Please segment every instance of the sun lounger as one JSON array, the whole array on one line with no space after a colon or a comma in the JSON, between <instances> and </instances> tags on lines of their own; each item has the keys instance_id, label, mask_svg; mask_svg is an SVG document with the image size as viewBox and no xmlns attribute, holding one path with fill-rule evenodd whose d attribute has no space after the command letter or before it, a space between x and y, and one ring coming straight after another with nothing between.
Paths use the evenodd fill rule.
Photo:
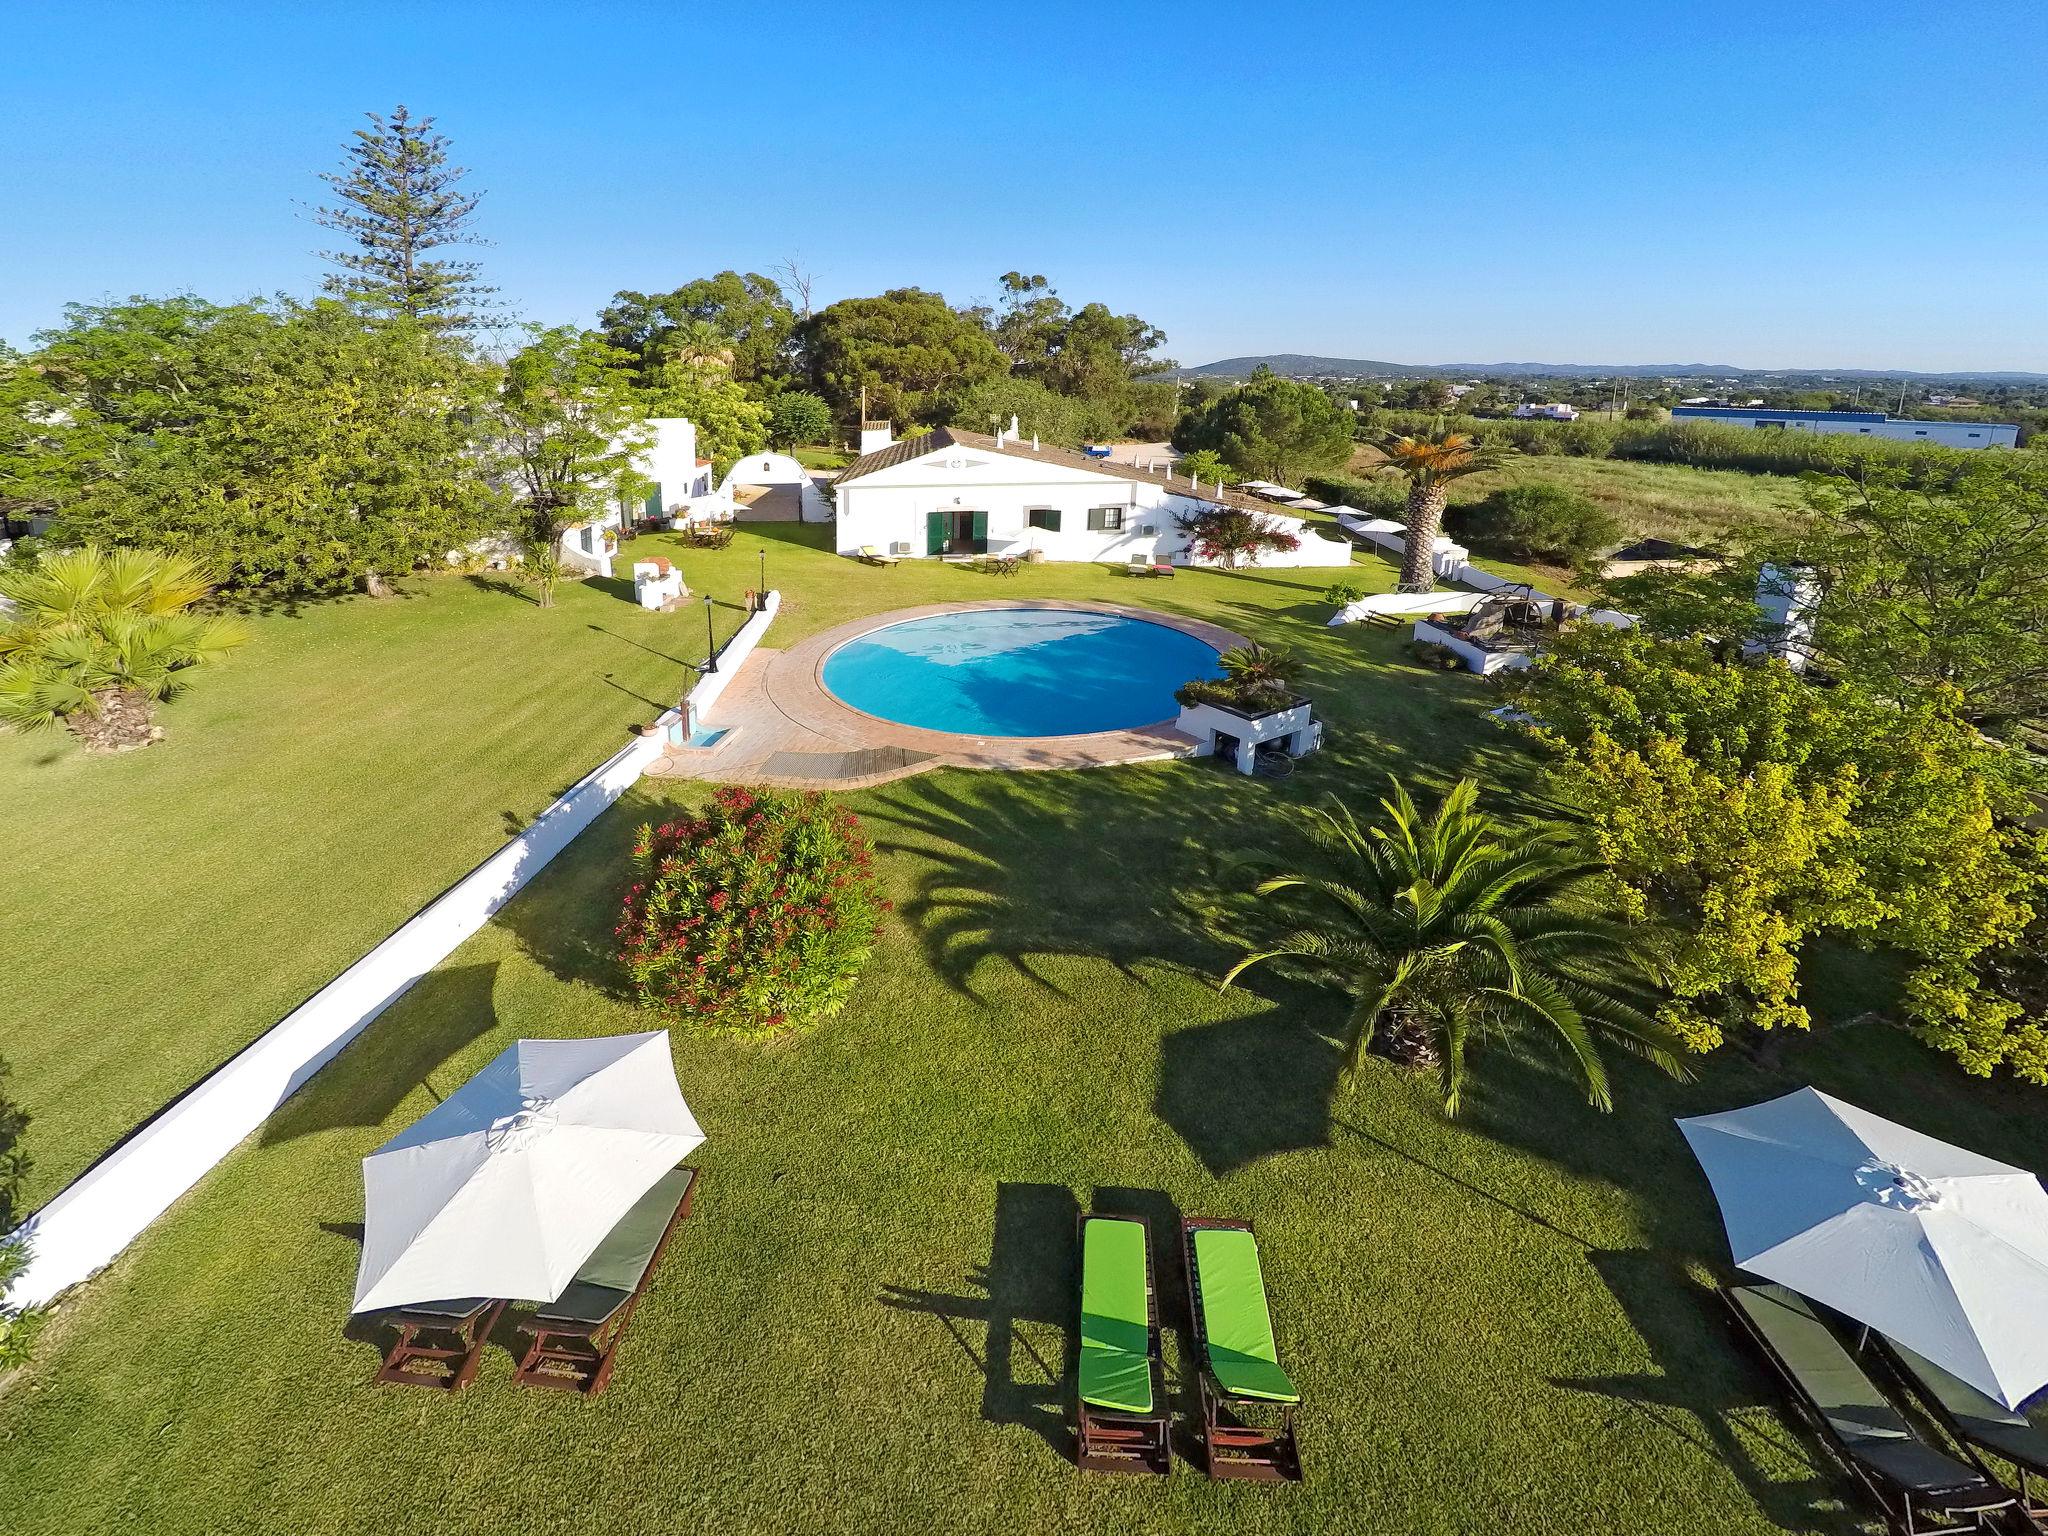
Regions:
<instances>
[{"instance_id":1,"label":"sun lounger","mask_svg":"<svg viewBox=\"0 0 2048 1536\"><path fill-rule=\"evenodd\" d=\"M1798 1408L1843 1466L1865 1489L1899 1536L1940 1536L2001 1529L1993 1517L2015 1508L2017 1500L1984 1475L1923 1441L1803 1297L1775 1283L1728 1287L1722 1293L1740 1324L1780 1376Z\"/></svg>"},{"instance_id":2,"label":"sun lounger","mask_svg":"<svg viewBox=\"0 0 2048 1536\"><path fill-rule=\"evenodd\" d=\"M379 1383L417 1385L457 1391L469 1385L476 1373L484 1345L506 1303L488 1298L467 1298L417 1304L383 1313L383 1321L396 1329L397 1335L374 1379Z\"/></svg>"},{"instance_id":3,"label":"sun lounger","mask_svg":"<svg viewBox=\"0 0 2048 1536\"><path fill-rule=\"evenodd\" d=\"M898 562L898 557L883 554L874 546L868 545L859 547L856 558L862 562L878 566L892 566Z\"/></svg>"},{"instance_id":4,"label":"sun lounger","mask_svg":"<svg viewBox=\"0 0 2048 1536\"><path fill-rule=\"evenodd\" d=\"M1986 1476L2002 1482L1983 1459L1988 1453L2016 1469L2018 1501L2034 1521L2048 1520L2048 1502L2035 1495L2030 1485L2032 1476L2048 1477L2048 1436L2023 1414L2010 1409L1913 1351L1883 1335L1873 1334L1900 1380Z\"/></svg>"},{"instance_id":5,"label":"sun lounger","mask_svg":"<svg viewBox=\"0 0 2048 1536\"><path fill-rule=\"evenodd\" d=\"M1296 1482L1302 1475L1294 1422L1299 1391L1279 1364L1255 1235L1249 1222L1189 1217L1182 1222L1183 1251L1198 1363L1204 1457L1211 1477Z\"/></svg>"},{"instance_id":6,"label":"sun lounger","mask_svg":"<svg viewBox=\"0 0 2048 1536\"><path fill-rule=\"evenodd\" d=\"M1167 1400L1158 1331L1157 1299L1145 1224L1141 1220L1085 1214L1078 1219L1081 1254L1077 1464L1085 1470L1167 1474L1170 1470Z\"/></svg>"},{"instance_id":7,"label":"sun lounger","mask_svg":"<svg viewBox=\"0 0 2048 1536\"><path fill-rule=\"evenodd\" d=\"M1152 556L1139 553L1134 553L1129 556L1125 569L1130 576L1159 577L1172 577L1175 573L1175 569L1170 563L1155 560Z\"/></svg>"},{"instance_id":8,"label":"sun lounger","mask_svg":"<svg viewBox=\"0 0 2048 1536\"><path fill-rule=\"evenodd\" d=\"M609 1382L619 1345L634 1311L678 1223L688 1217L697 1173L685 1166L664 1175L616 1224L557 1299L540 1307L518 1327L533 1336L513 1379L523 1385L576 1390L594 1396Z\"/></svg>"}]
</instances>

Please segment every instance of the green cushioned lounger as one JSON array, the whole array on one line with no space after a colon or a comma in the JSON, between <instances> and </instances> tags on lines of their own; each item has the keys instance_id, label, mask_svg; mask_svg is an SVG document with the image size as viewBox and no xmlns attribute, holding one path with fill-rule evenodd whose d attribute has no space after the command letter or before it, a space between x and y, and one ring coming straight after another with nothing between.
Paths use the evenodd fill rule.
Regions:
<instances>
[{"instance_id":1,"label":"green cushioned lounger","mask_svg":"<svg viewBox=\"0 0 2048 1536\"><path fill-rule=\"evenodd\" d=\"M1145 1227L1138 1221L1096 1217L1084 1222L1079 1372L1081 1397L1092 1405L1130 1413L1149 1413L1153 1407L1150 1366L1150 1304L1147 1279L1148 1259Z\"/></svg>"},{"instance_id":2,"label":"green cushioned lounger","mask_svg":"<svg viewBox=\"0 0 2048 1536\"><path fill-rule=\"evenodd\" d=\"M1244 1229L1197 1230L1193 1243L1203 1309L1208 1362L1225 1394L1282 1403L1299 1403L1299 1392L1279 1364L1257 1246L1252 1232Z\"/></svg>"},{"instance_id":3,"label":"green cushioned lounger","mask_svg":"<svg viewBox=\"0 0 2048 1536\"><path fill-rule=\"evenodd\" d=\"M1258 1245L1249 1222L1188 1217L1182 1225L1191 1317L1202 1367L1198 1376L1203 1408L1203 1448L1212 1477L1296 1481L1302 1476L1293 1416L1302 1395L1279 1361Z\"/></svg>"},{"instance_id":4,"label":"green cushioned lounger","mask_svg":"<svg viewBox=\"0 0 2048 1536\"><path fill-rule=\"evenodd\" d=\"M1164 1473L1170 1469L1163 1370L1158 1349L1155 1297L1146 1225L1138 1219L1084 1214L1079 1221L1081 1260L1079 1349L1077 1390L1079 1427L1077 1463L1086 1470Z\"/></svg>"},{"instance_id":5,"label":"green cushioned lounger","mask_svg":"<svg viewBox=\"0 0 2048 1536\"><path fill-rule=\"evenodd\" d=\"M1966 1450L1986 1451L2009 1462L2020 1472L2019 1494L2037 1520L2044 1513L2040 1501L2033 1497L2029 1478L2048 1475L2048 1436L2023 1413L2008 1409L1989 1396L1887 1336L1882 1342L1906 1383Z\"/></svg>"},{"instance_id":6,"label":"green cushioned lounger","mask_svg":"<svg viewBox=\"0 0 2048 1536\"><path fill-rule=\"evenodd\" d=\"M1952 1514L2001 1510L2014 1502L2011 1496L1970 1467L1921 1440L1899 1410L1876 1385L1805 1298L1775 1283L1727 1288L1724 1295L1826 1437L1891 1514L1898 1500Z\"/></svg>"}]
</instances>

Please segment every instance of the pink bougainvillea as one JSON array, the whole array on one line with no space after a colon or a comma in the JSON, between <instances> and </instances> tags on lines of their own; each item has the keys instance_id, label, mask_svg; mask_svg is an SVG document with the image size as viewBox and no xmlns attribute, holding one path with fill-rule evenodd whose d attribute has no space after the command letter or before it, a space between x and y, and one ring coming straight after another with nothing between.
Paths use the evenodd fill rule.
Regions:
<instances>
[{"instance_id":1,"label":"pink bougainvillea","mask_svg":"<svg viewBox=\"0 0 2048 1536\"><path fill-rule=\"evenodd\" d=\"M724 786L701 814L641 828L634 849L635 870L615 932L621 958L643 1003L682 1022L730 1033L762 1035L811 1026L837 1011L849 997L889 904L878 895L870 846L855 816L814 794L795 795Z\"/></svg>"}]
</instances>

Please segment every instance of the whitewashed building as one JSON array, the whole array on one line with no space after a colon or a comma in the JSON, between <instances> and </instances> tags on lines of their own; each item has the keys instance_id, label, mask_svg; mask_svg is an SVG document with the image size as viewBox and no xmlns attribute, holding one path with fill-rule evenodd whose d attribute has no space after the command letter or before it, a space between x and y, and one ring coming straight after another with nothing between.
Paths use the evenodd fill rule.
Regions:
<instances>
[{"instance_id":1,"label":"whitewashed building","mask_svg":"<svg viewBox=\"0 0 2048 1536\"><path fill-rule=\"evenodd\" d=\"M647 445L633 456L632 469L653 484L639 497L621 493L611 498L604 513L563 530L560 557L565 568L575 574L611 577L620 530L630 521L664 521L679 528L699 520L732 515L732 503L713 486L711 460L698 457L696 426L686 418L649 418Z\"/></svg>"},{"instance_id":2,"label":"whitewashed building","mask_svg":"<svg viewBox=\"0 0 2048 1536\"><path fill-rule=\"evenodd\" d=\"M1342 566L1351 561L1350 545L1315 534L1302 519L1278 513L1259 499L1162 468L1115 462L1048 446L1005 431L994 436L944 427L884 447L864 432L866 452L835 480L837 550L853 556L867 550L899 558L1037 554L1047 560L1127 564L1134 558L1169 564L1199 564L1177 519L1207 506L1227 505L1257 514L1298 541L1294 551L1265 551L1254 563L1266 566Z\"/></svg>"}]
</instances>

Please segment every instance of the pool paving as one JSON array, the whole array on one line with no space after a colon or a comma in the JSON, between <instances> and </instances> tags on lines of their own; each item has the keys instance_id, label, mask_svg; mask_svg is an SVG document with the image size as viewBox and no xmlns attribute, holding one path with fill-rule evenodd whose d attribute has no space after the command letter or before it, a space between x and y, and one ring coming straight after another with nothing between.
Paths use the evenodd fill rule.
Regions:
<instances>
[{"instance_id":1,"label":"pool paving","mask_svg":"<svg viewBox=\"0 0 2048 1536\"><path fill-rule=\"evenodd\" d=\"M1220 651L1248 644L1246 638L1217 625L1126 605L1028 599L923 605L865 617L809 637L786 651L756 649L703 723L727 733L709 749L672 748L648 770L653 775L807 789L860 789L944 766L1007 770L1083 768L1191 755L1198 744L1169 719L1135 728L1076 735L1033 737L976 736L930 730L886 721L853 709L826 689L822 675L826 658L847 641L908 620L975 610L1028 609L1096 613L1156 623L1202 640Z\"/></svg>"}]
</instances>

